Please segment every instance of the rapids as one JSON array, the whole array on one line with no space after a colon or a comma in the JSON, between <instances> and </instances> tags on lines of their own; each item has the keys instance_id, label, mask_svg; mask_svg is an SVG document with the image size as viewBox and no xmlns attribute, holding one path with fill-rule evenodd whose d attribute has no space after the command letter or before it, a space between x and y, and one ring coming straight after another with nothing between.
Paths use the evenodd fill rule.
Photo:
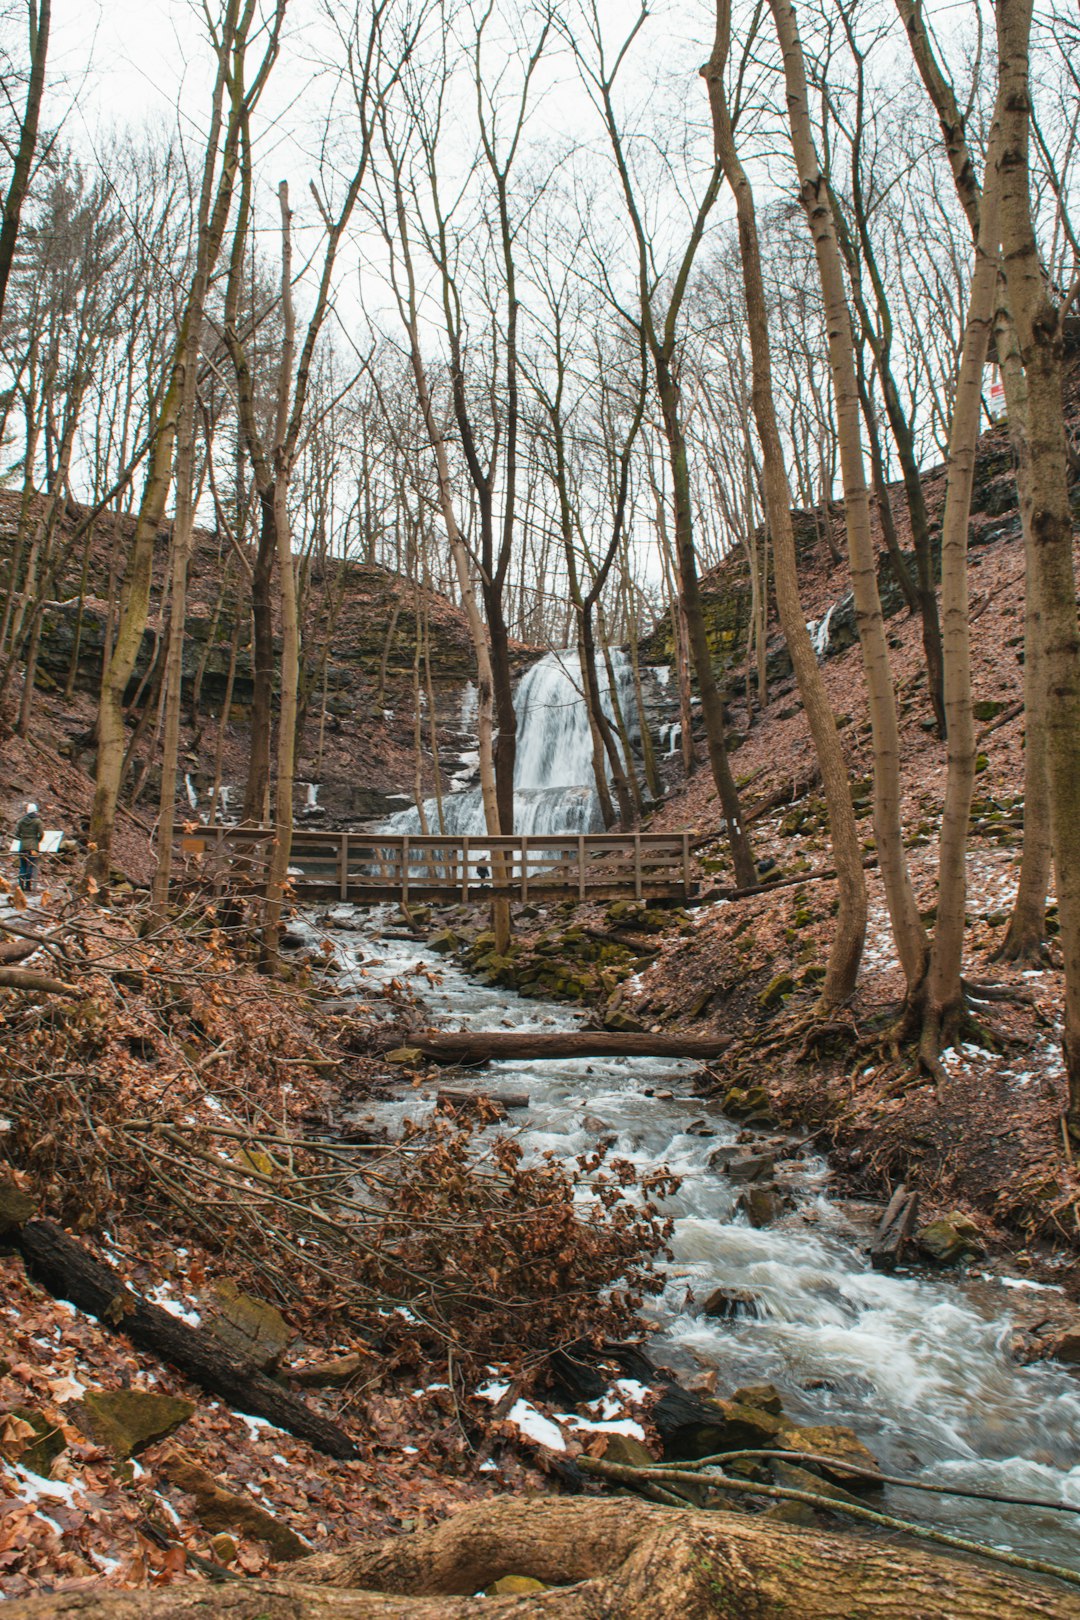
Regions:
<instances>
[{"instance_id":1,"label":"rapids","mask_svg":"<svg viewBox=\"0 0 1080 1620\"><path fill-rule=\"evenodd\" d=\"M529 1092L530 1108L499 1128L516 1130L528 1154L552 1153L569 1162L603 1135L616 1137L612 1151L644 1169L665 1163L683 1178L669 1209L675 1220L672 1262L665 1266L663 1292L648 1304L653 1358L683 1375L715 1368L719 1393L745 1383L772 1381L796 1421L849 1424L891 1473L1080 1505L1080 1380L1055 1363L1022 1367L1011 1359L1008 1347L1019 1301L1038 1309L1035 1285L978 1272L877 1274L867 1260L871 1215L832 1198L827 1161L811 1156L778 1165L778 1177L793 1205L776 1223L756 1231L736 1209L737 1189L707 1161L718 1146L735 1139L739 1128L693 1094L693 1066L650 1058L553 1062L506 1062L485 1070L485 1087ZM430 1021L449 1027L571 1028L582 1017L577 1011L479 984L396 926L391 912L366 914L336 907L323 921L337 950L343 992L356 994L423 973L423 1001ZM552 654L532 667L519 687L519 830L585 830L595 812L590 737L568 656ZM1080 1568L1080 1521L1066 1514L936 1497L890 1488L884 1506L894 1512ZM406 1118L421 1119L435 1107L435 1083L365 1109L364 1119L397 1134ZM758 1313L721 1321L704 1316L699 1304L717 1286L753 1293ZM468 831L470 793L445 800L454 831ZM619 683L630 678L624 659L617 666Z\"/></svg>"}]
</instances>

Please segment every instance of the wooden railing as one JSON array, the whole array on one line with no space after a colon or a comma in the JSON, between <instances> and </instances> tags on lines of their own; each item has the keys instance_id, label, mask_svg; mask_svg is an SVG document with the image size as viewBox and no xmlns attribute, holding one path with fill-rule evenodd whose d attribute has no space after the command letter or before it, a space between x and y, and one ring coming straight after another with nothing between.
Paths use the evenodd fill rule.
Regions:
<instances>
[{"instance_id":1,"label":"wooden railing","mask_svg":"<svg viewBox=\"0 0 1080 1620\"><path fill-rule=\"evenodd\" d=\"M332 898L363 904L434 901L476 903L495 896L521 901L577 898L687 899L692 891L689 833L560 834L457 837L301 830L294 833L290 855L290 873L295 892L315 898ZM212 877L223 879L232 868L247 869L255 876L265 865L274 836L273 829L216 826L189 829L180 841L183 855Z\"/></svg>"}]
</instances>

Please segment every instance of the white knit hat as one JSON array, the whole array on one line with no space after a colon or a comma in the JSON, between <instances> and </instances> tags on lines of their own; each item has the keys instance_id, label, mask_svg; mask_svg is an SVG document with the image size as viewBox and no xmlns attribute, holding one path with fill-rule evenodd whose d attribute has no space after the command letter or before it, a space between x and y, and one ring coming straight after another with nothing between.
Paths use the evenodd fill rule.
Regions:
<instances>
[{"instance_id":1,"label":"white knit hat","mask_svg":"<svg viewBox=\"0 0 1080 1620\"><path fill-rule=\"evenodd\" d=\"M38 810L37 804L33 802L29 802L26 807L27 814L36 814Z\"/></svg>"}]
</instances>

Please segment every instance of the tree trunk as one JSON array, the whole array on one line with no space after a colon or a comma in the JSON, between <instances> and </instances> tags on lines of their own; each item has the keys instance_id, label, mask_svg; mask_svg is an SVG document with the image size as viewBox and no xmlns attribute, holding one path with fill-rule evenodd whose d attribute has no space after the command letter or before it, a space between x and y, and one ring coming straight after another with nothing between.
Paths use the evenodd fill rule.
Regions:
<instances>
[{"instance_id":1,"label":"tree trunk","mask_svg":"<svg viewBox=\"0 0 1080 1620\"><path fill-rule=\"evenodd\" d=\"M1002 134L1001 183L1001 238L1011 311L1016 324L1027 387L1027 419L1033 498L1032 532L1037 596L1044 630L1046 754L1051 826L1065 974L1064 1052L1069 1086L1068 1116L1071 1129L1080 1136L1080 649L1064 416L1061 311L1052 303L1041 267L1031 212L1029 157L1030 83L1030 39L1032 0L999 0L997 11Z\"/></svg>"},{"instance_id":2,"label":"tree trunk","mask_svg":"<svg viewBox=\"0 0 1080 1620\"><path fill-rule=\"evenodd\" d=\"M735 198L752 362L752 400L762 446L765 499L773 542L773 560L777 607L821 770L838 882L839 909L820 1000L823 1009L835 1007L848 998L854 989L865 937L867 901L861 851L849 785L847 766L827 691L810 638L800 597L790 495L773 393L767 307L752 189L736 149L725 92L724 73L729 46L730 0L719 0L713 57L704 70L712 109L716 150Z\"/></svg>"},{"instance_id":3,"label":"tree trunk","mask_svg":"<svg viewBox=\"0 0 1080 1620\"><path fill-rule=\"evenodd\" d=\"M726 749L723 704L715 679L700 590L693 534L692 501L685 437L680 418L677 386L668 361L659 355L654 355L672 476L675 514L675 535L680 594L702 709L712 772L726 826L726 834L737 884L750 887L757 877L752 849L745 829L740 802Z\"/></svg>"},{"instance_id":4,"label":"tree trunk","mask_svg":"<svg viewBox=\"0 0 1080 1620\"><path fill-rule=\"evenodd\" d=\"M981 409L982 379L993 318L998 265L999 187L995 169L999 152L999 132L996 123L991 133L979 236L969 298L969 309L955 392L947 465L947 486L942 528L942 602L944 622L944 692L946 708L947 778L940 837L937 916L923 1003L920 1055L924 1064L939 1080L945 1078L938 1054L943 1043L953 1040L963 1005L962 967L966 898L965 857L976 761L976 746L972 708L967 554L970 510Z\"/></svg>"},{"instance_id":5,"label":"tree trunk","mask_svg":"<svg viewBox=\"0 0 1080 1620\"><path fill-rule=\"evenodd\" d=\"M721 1054L731 1046L730 1036L710 1037L677 1034L621 1033L584 1029L558 1032L502 1031L492 1033L481 1031L411 1032L403 1036L400 1028L374 1036L383 1049L414 1049L437 1063L481 1062L503 1058L534 1059L615 1056L680 1057L707 1059Z\"/></svg>"},{"instance_id":6,"label":"tree trunk","mask_svg":"<svg viewBox=\"0 0 1080 1620\"><path fill-rule=\"evenodd\" d=\"M241 819L250 824L262 824L266 818L269 794L274 668L272 581L277 552L276 517L272 493L259 491L260 530L251 583L252 611L252 699L250 721L250 752Z\"/></svg>"},{"instance_id":7,"label":"tree trunk","mask_svg":"<svg viewBox=\"0 0 1080 1620\"><path fill-rule=\"evenodd\" d=\"M867 1540L742 1514L672 1509L620 1498L519 1499L503 1497L471 1505L433 1528L358 1547L348 1553L319 1555L290 1564L288 1580L181 1583L138 1591L78 1590L10 1602L4 1612L12 1620L187 1620L430 1620L496 1620L533 1613L568 1620L789 1620L998 1620L1079 1620L1080 1598L1073 1591L1021 1580L966 1561L928 1554L891 1541ZM484 1594L485 1587L510 1574L530 1576L548 1588L531 1596Z\"/></svg>"},{"instance_id":8,"label":"tree trunk","mask_svg":"<svg viewBox=\"0 0 1080 1620\"><path fill-rule=\"evenodd\" d=\"M22 209L30 184L44 90L51 18L51 0L28 0L30 71L25 109L20 125L18 142L0 224L0 316L3 315L8 284L15 255Z\"/></svg>"},{"instance_id":9,"label":"tree trunk","mask_svg":"<svg viewBox=\"0 0 1080 1620\"><path fill-rule=\"evenodd\" d=\"M928 949L905 858L901 819L898 717L877 584L868 490L865 479L853 339L840 253L825 181L814 146L803 57L794 10L788 0L769 0L783 53L790 127L800 184L800 197L813 238L825 306L844 490L845 518L857 620L867 684L874 753L874 821L879 860L897 953L910 989L922 984Z\"/></svg>"}]
</instances>

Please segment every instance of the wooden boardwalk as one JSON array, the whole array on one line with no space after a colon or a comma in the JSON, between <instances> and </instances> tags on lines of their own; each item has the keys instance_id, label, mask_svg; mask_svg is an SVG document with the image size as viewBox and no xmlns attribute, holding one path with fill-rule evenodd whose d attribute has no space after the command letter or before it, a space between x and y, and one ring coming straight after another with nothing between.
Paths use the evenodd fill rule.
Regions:
<instances>
[{"instance_id":1,"label":"wooden boardwalk","mask_svg":"<svg viewBox=\"0 0 1080 1620\"><path fill-rule=\"evenodd\" d=\"M330 832L304 829L294 832L290 855L290 876L297 896L362 904L481 903L496 896L520 902L594 899L687 900L692 894L690 833L557 834L487 837L396 835L356 831ZM205 826L187 830L180 842L185 859L216 879L224 879L231 869L244 866L256 872L266 864L273 829Z\"/></svg>"}]
</instances>

